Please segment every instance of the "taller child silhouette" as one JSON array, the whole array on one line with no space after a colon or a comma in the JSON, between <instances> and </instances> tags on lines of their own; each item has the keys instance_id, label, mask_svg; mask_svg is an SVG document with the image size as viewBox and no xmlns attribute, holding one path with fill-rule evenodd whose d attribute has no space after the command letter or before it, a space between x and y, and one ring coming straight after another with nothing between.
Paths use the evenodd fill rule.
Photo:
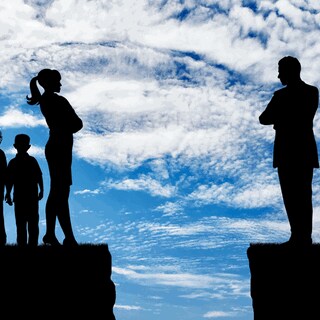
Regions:
<instances>
[{"instance_id":1,"label":"taller child silhouette","mask_svg":"<svg viewBox=\"0 0 320 320\"><path fill-rule=\"evenodd\" d=\"M57 94L60 92L61 84L61 74L56 70L48 69L44 69L39 72L37 76L31 79L30 84L31 97L27 97L27 102L32 105L38 104L49 128L49 138L45 147L45 154L48 165L50 176L50 189L46 205L46 233L43 238L44 244L57 245L61 245L55 234L56 217L57 217L65 237L63 241L63 245L78 245L74 235L71 222L68 199L69 199L70 187L72 184L72 173L71 169L72 163L73 134L82 129L83 125L82 121L75 112L67 99ZM37 85L37 81L43 88L45 92L41 95Z\"/></svg>"},{"instance_id":2,"label":"taller child silhouette","mask_svg":"<svg viewBox=\"0 0 320 320\"><path fill-rule=\"evenodd\" d=\"M273 167L278 169L278 175L284 203L291 230L291 238L284 244L303 245L308 245L312 243L312 222L313 218L312 193L312 186L313 172L314 168L319 168L318 152L313 130L313 120L318 107L319 95L318 88L307 84L300 79L301 65L296 57L286 56L279 60L278 65L278 78L285 87L279 90L275 91L271 100L264 111L259 118L260 123L264 125L273 125L275 132L273 163Z\"/></svg>"},{"instance_id":3,"label":"taller child silhouette","mask_svg":"<svg viewBox=\"0 0 320 320\"><path fill-rule=\"evenodd\" d=\"M7 168L7 161L6 156L4 151L0 148L0 246L1 246L5 245L7 241L7 237L5 228L4 213L3 203L4 199L5 181L6 172ZM1 130L0 133L0 144L1 144L3 137Z\"/></svg>"}]
</instances>

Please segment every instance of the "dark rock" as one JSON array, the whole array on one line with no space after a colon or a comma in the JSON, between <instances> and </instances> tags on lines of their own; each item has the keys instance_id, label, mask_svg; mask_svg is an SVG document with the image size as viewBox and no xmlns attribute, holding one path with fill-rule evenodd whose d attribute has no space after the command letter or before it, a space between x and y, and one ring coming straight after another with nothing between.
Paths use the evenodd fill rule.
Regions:
<instances>
[{"instance_id":1,"label":"dark rock","mask_svg":"<svg viewBox=\"0 0 320 320\"><path fill-rule=\"evenodd\" d=\"M299 319L304 320L315 319L319 319L320 315L320 248L319 244L315 244L307 246L290 246L272 243L266 244L257 243L251 244L247 251L251 276L251 294L254 316L254 320L274 320Z\"/></svg>"},{"instance_id":2,"label":"dark rock","mask_svg":"<svg viewBox=\"0 0 320 320\"><path fill-rule=\"evenodd\" d=\"M22 318L39 319L96 319L115 320L113 312L116 296L115 286L111 279L112 259L107 245L81 244L75 247L66 247L40 246L32 248L6 245L0 248L0 287L2 292L0 300L0 313L3 319L18 319Z\"/></svg>"}]
</instances>

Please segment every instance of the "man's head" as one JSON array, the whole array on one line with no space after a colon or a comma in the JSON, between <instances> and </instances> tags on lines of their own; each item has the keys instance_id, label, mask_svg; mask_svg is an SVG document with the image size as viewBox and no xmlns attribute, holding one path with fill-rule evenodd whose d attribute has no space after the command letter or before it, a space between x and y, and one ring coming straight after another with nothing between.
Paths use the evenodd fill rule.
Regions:
<instances>
[{"instance_id":1,"label":"man's head","mask_svg":"<svg viewBox=\"0 0 320 320\"><path fill-rule=\"evenodd\" d=\"M298 59L294 57L290 56L286 56L279 60L278 65L278 77L283 85L287 85L300 79L301 65Z\"/></svg>"}]
</instances>

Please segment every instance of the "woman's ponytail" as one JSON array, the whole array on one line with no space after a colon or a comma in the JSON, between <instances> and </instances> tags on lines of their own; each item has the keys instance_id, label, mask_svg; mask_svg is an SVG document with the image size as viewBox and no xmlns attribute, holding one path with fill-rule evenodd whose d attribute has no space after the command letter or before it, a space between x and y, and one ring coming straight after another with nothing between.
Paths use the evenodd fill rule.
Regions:
<instances>
[{"instance_id":1,"label":"woman's ponytail","mask_svg":"<svg viewBox=\"0 0 320 320\"><path fill-rule=\"evenodd\" d=\"M33 77L30 82L30 87L31 97L27 96L26 95L27 103L31 105L39 104L40 98L41 98L41 94L37 85L37 83L38 77L36 76L37 77Z\"/></svg>"}]
</instances>

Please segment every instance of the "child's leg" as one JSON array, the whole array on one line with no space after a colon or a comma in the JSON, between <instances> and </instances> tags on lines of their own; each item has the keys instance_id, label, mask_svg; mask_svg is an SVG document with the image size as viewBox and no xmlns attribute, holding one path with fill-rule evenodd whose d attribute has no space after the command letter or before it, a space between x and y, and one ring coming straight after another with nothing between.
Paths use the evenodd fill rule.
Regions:
<instances>
[{"instance_id":1,"label":"child's leg","mask_svg":"<svg viewBox=\"0 0 320 320\"><path fill-rule=\"evenodd\" d=\"M17 245L22 246L28 245L27 244L27 221L25 214L26 208L24 203L21 203L16 201L14 204L14 208L16 224L17 238Z\"/></svg>"},{"instance_id":2,"label":"child's leg","mask_svg":"<svg viewBox=\"0 0 320 320\"><path fill-rule=\"evenodd\" d=\"M5 245L6 243L7 238L5 229L4 214L3 205L3 201L1 201L0 206L0 245Z\"/></svg>"}]
</instances>

